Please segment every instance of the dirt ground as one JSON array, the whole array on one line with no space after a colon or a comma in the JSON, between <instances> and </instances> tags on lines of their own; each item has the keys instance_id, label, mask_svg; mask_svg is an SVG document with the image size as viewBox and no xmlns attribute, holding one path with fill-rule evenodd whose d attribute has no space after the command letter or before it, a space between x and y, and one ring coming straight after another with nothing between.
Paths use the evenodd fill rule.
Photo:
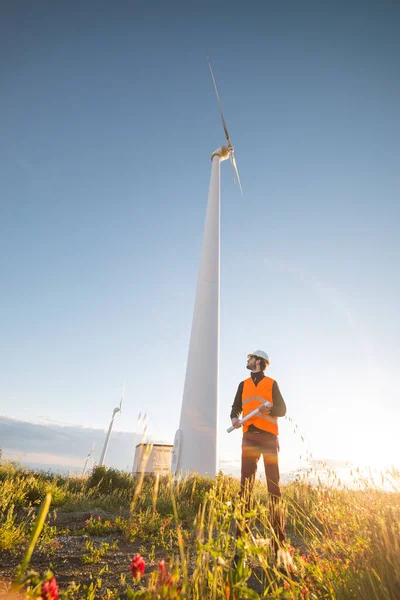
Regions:
<instances>
[{"instance_id":1,"label":"dirt ground","mask_svg":"<svg viewBox=\"0 0 400 600\"><path fill-rule=\"evenodd\" d=\"M96 537L86 535L81 532L90 516L96 518L99 514L102 518L113 517L101 511L81 512L63 512L59 510L54 518L48 523L60 530L68 530L68 534L58 535L50 542L50 546L46 552L35 550L30 563L30 568L41 573L49 569L53 572L61 590L65 590L70 583L89 584L98 574L101 569L107 565L109 569L101 575L103 588L119 588L121 573L126 575L128 583L131 579L129 566L133 555L146 545L146 550L151 551L151 545L138 542L128 543L124 538L121 533L115 532L111 535ZM15 576L15 572L23 557L25 547L19 552L2 551L0 558L0 597L5 597ZM84 546L87 540L92 541L95 549L105 542L111 545L115 540L118 545L118 550L108 550L107 554L96 563L83 564L82 557L87 551ZM144 584L153 570L157 568L158 562L164 558L168 562L170 555L166 556L166 551L158 551L155 547L155 557L153 561L146 560L146 570L142 580Z\"/></svg>"}]
</instances>

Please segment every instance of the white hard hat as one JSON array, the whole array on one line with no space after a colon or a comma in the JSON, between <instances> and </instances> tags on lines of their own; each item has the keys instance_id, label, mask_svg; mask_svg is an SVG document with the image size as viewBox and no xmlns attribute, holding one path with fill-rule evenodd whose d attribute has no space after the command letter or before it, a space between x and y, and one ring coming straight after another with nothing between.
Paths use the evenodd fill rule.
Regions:
<instances>
[{"instance_id":1,"label":"white hard hat","mask_svg":"<svg viewBox=\"0 0 400 600\"><path fill-rule=\"evenodd\" d=\"M248 356L255 356L255 357L264 359L267 363L269 365L270 363L269 358L267 353L261 350L256 350L256 351L252 353Z\"/></svg>"}]
</instances>

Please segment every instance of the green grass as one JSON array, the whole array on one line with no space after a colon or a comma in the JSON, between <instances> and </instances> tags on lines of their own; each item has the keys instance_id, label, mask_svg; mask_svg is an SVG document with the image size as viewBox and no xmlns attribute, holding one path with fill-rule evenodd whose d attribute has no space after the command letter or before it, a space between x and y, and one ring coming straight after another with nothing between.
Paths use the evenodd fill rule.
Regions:
<instances>
[{"instance_id":1,"label":"green grass","mask_svg":"<svg viewBox=\"0 0 400 600\"><path fill-rule=\"evenodd\" d=\"M38 510L48 491L52 494L52 507L34 552L48 555L50 567L52 553L62 552L57 545L57 537L81 536L84 541L81 554L82 580L60 589L60 598L131 598L154 599L168 598L241 600L246 598L375 599L400 599L400 513L399 472L392 471L393 492L383 492L364 482L364 490L315 486L300 480L283 487L288 539L287 548L292 555L292 565L279 566L271 553L268 541L272 534L269 519L268 496L264 485L257 482L254 493L254 505L251 511L251 534L246 534L236 543L234 532L236 521L242 519L243 508L238 499L239 483L236 479L219 474L215 480L194 476L174 482L170 477L145 476L143 480L112 469L97 468L86 479L31 472L9 463L0 465L0 552L19 555L27 545ZM121 545L133 553L139 549L148 566L141 581L129 578L129 558L112 586L107 583L107 566ZM44 574L31 572L26 575L23 589L27 598L37 596ZM58 528L52 511L69 516L87 514L74 532L68 524ZM231 569L231 560L237 548L245 559L236 569ZM87 581L87 568L95 568L98 563L98 573L90 571L91 583ZM62 570L59 566L54 575L62 578ZM166 562L158 566L161 556Z\"/></svg>"}]
</instances>

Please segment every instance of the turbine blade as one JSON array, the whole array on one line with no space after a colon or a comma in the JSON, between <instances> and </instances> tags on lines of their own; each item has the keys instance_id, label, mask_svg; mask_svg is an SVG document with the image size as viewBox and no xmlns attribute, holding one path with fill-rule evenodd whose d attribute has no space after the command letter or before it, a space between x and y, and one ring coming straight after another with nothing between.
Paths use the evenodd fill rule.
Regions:
<instances>
[{"instance_id":1,"label":"turbine blade","mask_svg":"<svg viewBox=\"0 0 400 600\"><path fill-rule=\"evenodd\" d=\"M218 103L225 135L228 143L228 149L229 151L232 147L232 146L227 128L222 109L222 107L217 87L210 60L208 59L209 68L210 70Z\"/></svg>"},{"instance_id":2,"label":"turbine blade","mask_svg":"<svg viewBox=\"0 0 400 600\"><path fill-rule=\"evenodd\" d=\"M119 407L121 415L122 413L122 405L124 397L125 389L125 381L123 385L122 392L120 402L120 407Z\"/></svg>"},{"instance_id":3,"label":"turbine blade","mask_svg":"<svg viewBox=\"0 0 400 600\"><path fill-rule=\"evenodd\" d=\"M232 171L234 184L236 184L237 179L236 172L232 158L231 152L229 156L232 168Z\"/></svg>"},{"instance_id":4,"label":"turbine blade","mask_svg":"<svg viewBox=\"0 0 400 600\"><path fill-rule=\"evenodd\" d=\"M242 187L238 170L235 158L234 153L235 152L231 151L230 156L233 168L236 175L241 194L243 197L243 191Z\"/></svg>"},{"instance_id":5,"label":"turbine blade","mask_svg":"<svg viewBox=\"0 0 400 600\"><path fill-rule=\"evenodd\" d=\"M231 161L234 174L234 182L236 176L242 196L243 196L243 191L234 154L233 147L229 135L224 117L221 103L216 82L211 65L210 57L207 57L208 62L210 71L212 78L217 99L221 116L223 126L227 142L228 149L230 156Z\"/></svg>"}]
</instances>

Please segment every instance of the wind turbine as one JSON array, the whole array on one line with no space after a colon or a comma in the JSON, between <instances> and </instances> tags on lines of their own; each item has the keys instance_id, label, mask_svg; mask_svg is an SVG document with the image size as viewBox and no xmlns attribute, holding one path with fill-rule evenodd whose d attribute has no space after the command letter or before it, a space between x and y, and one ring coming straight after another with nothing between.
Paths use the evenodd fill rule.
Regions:
<instances>
[{"instance_id":1,"label":"wind turbine","mask_svg":"<svg viewBox=\"0 0 400 600\"><path fill-rule=\"evenodd\" d=\"M87 456L85 460L84 466L82 472L82 476L84 476L86 471L87 465L90 458L93 460L93 454L95 443L93 443L90 453Z\"/></svg>"},{"instance_id":2,"label":"wind turbine","mask_svg":"<svg viewBox=\"0 0 400 600\"><path fill-rule=\"evenodd\" d=\"M232 143L227 128L215 79L210 61L208 61L220 112L227 144L214 151L211 157L212 164L201 259L198 278L181 411L179 427L175 435L172 457L171 471L175 474L193 472L214 477L217 472L217 455L218 449L217 430L218 408L219 346L220 312L220 162L230 158L235 176L242 191Z\"/></svg>"},{"instance_id":3,"label":"wind turbine","mask_svg":"<svg viewBox=\"0 0 400 600\"><path fill-rule=\"evenodd\" d=\"M115 416L118 412L121 413L122 411L122 404L124 395L125 387L125 382L122 389L122 391L121 398L119 407L114 408L106 437L102 451L99 463L99 466L104 466L105 457L107 451Z\"/></svg>"}]
</instances>

